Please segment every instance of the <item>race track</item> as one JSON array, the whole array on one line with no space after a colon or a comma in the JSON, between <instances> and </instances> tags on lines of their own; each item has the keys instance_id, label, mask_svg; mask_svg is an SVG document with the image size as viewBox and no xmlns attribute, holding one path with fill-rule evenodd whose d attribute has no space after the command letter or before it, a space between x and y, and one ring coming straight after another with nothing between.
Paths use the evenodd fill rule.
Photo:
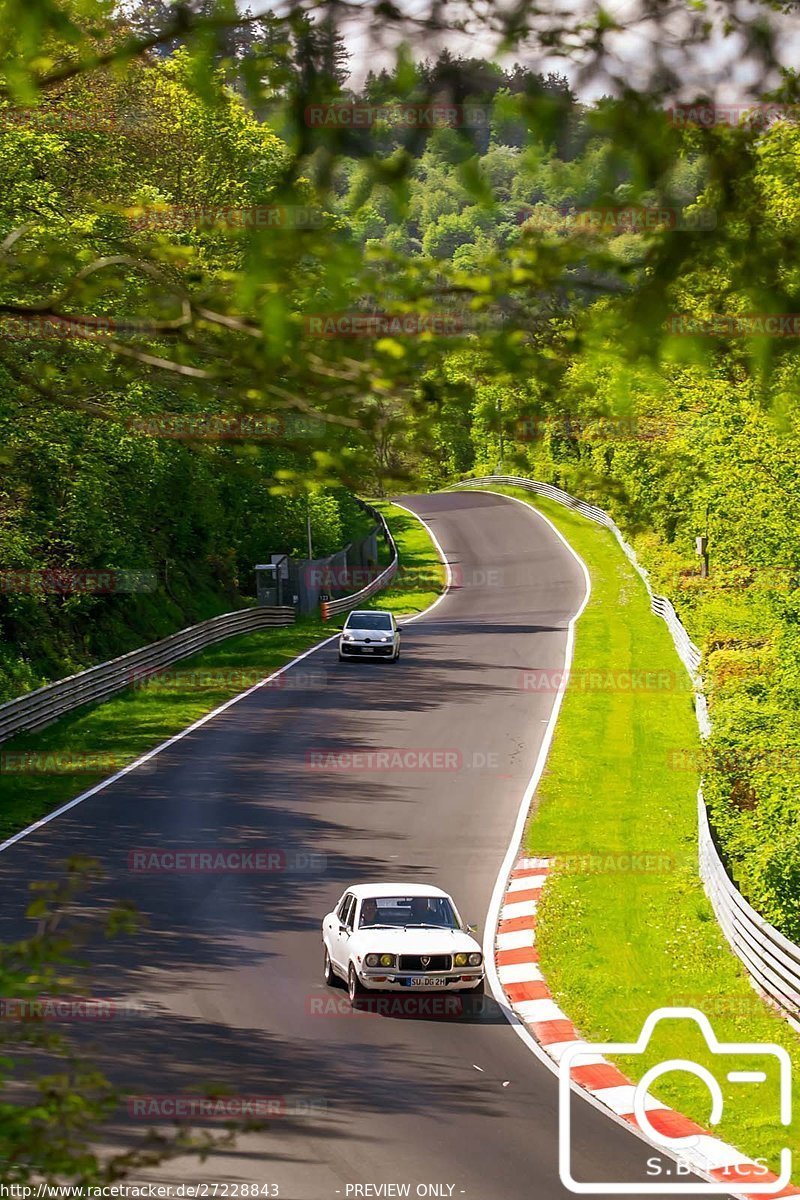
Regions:
<instances>
[{"instance_id":1,"label":"race track","mask_svg":"<svg viewBox=\"0 0 800 1200\"><path fill-rule=\"evenodd\" d=\"M482 926L555 696L521 688L521 671L562 667L569 619L584 598L584 577L577 563L544 520L509 499L472 492L400 498L428 521L453 567L455 587L429 615L404 628L402 661L337 663L334 645L324 647L287 672L286 686L259 689L133 772L0 854L3 937L20 931L25 882L52 873L68 855L85 852L102 860L107 877L89 893L92 902L132 899L147 922L134 936L91 945L97 996L128 996L153 1014L86 1023L80 1034L95 1044L102 1064L126 1093L164 1096L221 1083L234 1095L272 1097L281 1111L268 1127L204 1164L172 1164L147 1177L274 1183L285 1200L327 1200L356 1194L352 1185L437 1184L445 1195L486 1200L551 1200L568 1195L557 1178L557 1080L516 1035L493 1000L459 1018L350 1012L344 993L323 987L319 921L350 882L374 879L427 880L452 892L465 919ZM644 1179L648 1147L587 1103L575 1098L576 1171L583 1179ZM130 855L134 851L218 848L275 851L303 869L232 873L136 871ZM373 770L368 757L335 770L315 768L311 755L377 750L456 751L457 769ZM123 1108L107 1132L111 1143L125 1143L137 1122Z\"/></svg>"}]
</instances>

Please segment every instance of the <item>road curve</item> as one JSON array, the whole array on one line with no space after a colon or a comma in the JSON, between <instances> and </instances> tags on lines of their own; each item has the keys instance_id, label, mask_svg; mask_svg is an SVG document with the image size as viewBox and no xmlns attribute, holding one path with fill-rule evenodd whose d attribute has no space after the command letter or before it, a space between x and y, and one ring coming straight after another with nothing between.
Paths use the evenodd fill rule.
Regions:
<instances>
[{"instance_id":1,"label":"road curve","mask_svg":"<svg viewBox=\"0 0 800 1200\"><path fill-rule=\"evenodd\" d=\"M351 880L395 878L429 881L452 891L466 919L482 925L554 698L519 687L523 669L562 667L569 620L584 596L584 578L577 563L544 520L509 499L473 492L401 498L430 524L454 570L454 587L432 613L405 628L401 663L337 663L334 646L323 647L286 674L299 685L259 689L134 772L0 854L1 936L20 932L25 882L50 875L69 854L88 853L102 860L107 876L86 898L94 904L130 898L147 921L135 936L90 945L97 996L125 996L152 1008L153 1015L86 1023L80 1029L115 1082L128 1094L163 1096L220 1083L235 1095L281 1098L281 1116L205 1164L171 1164L146 1177L276 1183L282 1198L325 1200L380 1191L352 1191L354 1185L439 1185L439 1194L490 1200L550 1200L567 1195L557 1176L557 1080L514 1033L494 1001L460 1019L350 1012L343 993L322 987L319 921ZM644 1179L645 1144L585 1102L575 1099L577 1175L605 1181ZM144 874L131 869L130 853L140 849L196 850L217 847L325 857L308 871ZM317 770L309 766L310 753L395 750L458 752L458 770ZM109 1143L125 1145L138 1122L124 1109L108 1129Z\"/></svg>"}]
</instances>

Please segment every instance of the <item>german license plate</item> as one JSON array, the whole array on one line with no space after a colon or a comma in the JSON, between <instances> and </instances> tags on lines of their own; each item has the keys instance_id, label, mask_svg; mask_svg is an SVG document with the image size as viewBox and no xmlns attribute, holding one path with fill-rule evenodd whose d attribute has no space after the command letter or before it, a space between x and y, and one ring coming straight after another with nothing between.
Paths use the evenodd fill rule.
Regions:
<instances>
[{"instance_id":1,"label":"german license plate","mask_svg":"<svg viewBox=\"0 0 800 1200\"><path fill-rule=\"evenodd\" d=\"M446 986L448 981L446 978L425 976L421 977L413 977L408 985L414 987L439 987Z\"/></svg>"}]
</instances>

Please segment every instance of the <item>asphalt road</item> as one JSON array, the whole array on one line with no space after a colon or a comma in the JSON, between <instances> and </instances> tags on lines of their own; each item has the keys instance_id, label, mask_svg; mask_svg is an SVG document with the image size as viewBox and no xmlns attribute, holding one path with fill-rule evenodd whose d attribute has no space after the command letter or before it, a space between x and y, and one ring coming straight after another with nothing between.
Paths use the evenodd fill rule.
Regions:
<instances>
[{"instance_id":1,"label":"asphalt road","mask_svg":"<svg viewBox=\"0 0 800 1200\"><path fill-rule=\"evenodd\" d=\"M203 1164L172 1163L147 1178L272 1182L286 1200L334 1200L336 1196L382 1194L352 1190L354 1185L438 1185L441 1194L491 1200L547 1200L568 1195L557 1177L557 1080L514 1033L493 1001L459 1018L350 1011L343 992L322 985L319 922L350 882L377 879L430 881L452 892L466 920L482 925L554 698L519 687L523 669L562 667L568 621L584 595L581 569L544 521L512 501L483 494L461 493L403 499L429 522L454 568L455 587L433 612L405 629L400 663L337 663L334 646L324 647L286 674L286 686L258 690L157 757L149 770L136 771L0 854L1 935L19 932L25 882L51 874L60 860L79 852L97 856L108 874L86 899L94 906L130 898L147 921L134 936L90 945L97 996L125 996L151 1013L82 1023L81 1030L114 1080L128 1095L163 1097L220 1084L233 1096L269 1098L278 1114L269 1126ZM588 1104L575 1099L575 1172L581 1179L644 1180L647 1147ZM279 853L295 867L270 873L142 872L131 868L133 850L199 850L213 847ZM458 750L461 764L456 770L315 769L308 760L316 752ZM133 1132L148 1125L123 1108L108 1129L109 1144L128 1145Z\"/></svg>"}]
</instances>

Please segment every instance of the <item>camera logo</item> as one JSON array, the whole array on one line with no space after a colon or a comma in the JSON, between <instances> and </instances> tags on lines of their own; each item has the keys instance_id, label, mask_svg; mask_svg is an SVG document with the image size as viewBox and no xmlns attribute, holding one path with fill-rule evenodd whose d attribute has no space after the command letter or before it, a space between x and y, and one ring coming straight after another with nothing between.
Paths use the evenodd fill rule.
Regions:
<instances>
[{"instance_id":1,"label":"camera logo","mask_svg":"<svg viewBox=\"0 0 800 1200\"><path fill-rule=\"evenodd\" d=\"M707 1017L697 1009L684 1007L664 1007L648 1016L636 1043L589 1044L581 1041L567 1047L559 1065L559 1174L564 1187L575 1194L592 1195L658 1194L731 1195L732 1178L713 1183L696 1181L696 1172L708 1171L707 1138L696 1134L685 1136L669 1136L655 1128L647 1112L662 1107L648 1095L648 1088L669 1072L685 1071L704 1081L711 1097L710 1126L718 1124L723 1114L723 1094L719 1079L726 1079L729 1084L757 1085L767 1083L766 1060L777 1060L779 1072L779 1122L786 1127L791 1123L791 1062L786 1049L773 1043L719 1043ZM662 1170L657 1159L648 1159L648 1173L663 1177L657 1182L601 1182L576 1180L572 1174L571 1072L575 1067L599 1061L598 1056L628 1056L645 1053L658 1021L675 1018L688 1019L697 1023L712 1055L728 1057L729 1063L720 1060L717 1074L689 1059L671 1059L650 1067L633 1090L632 1114L645 1137L667 1155L668 1167ZM789 1147L781 1148L779 1177L746 1184L748 1196L775 1195L790 1185L793 1153ZM771 1175L762 1160L758 1161L759 1175Z\"/></svg>"}]
</instances>

